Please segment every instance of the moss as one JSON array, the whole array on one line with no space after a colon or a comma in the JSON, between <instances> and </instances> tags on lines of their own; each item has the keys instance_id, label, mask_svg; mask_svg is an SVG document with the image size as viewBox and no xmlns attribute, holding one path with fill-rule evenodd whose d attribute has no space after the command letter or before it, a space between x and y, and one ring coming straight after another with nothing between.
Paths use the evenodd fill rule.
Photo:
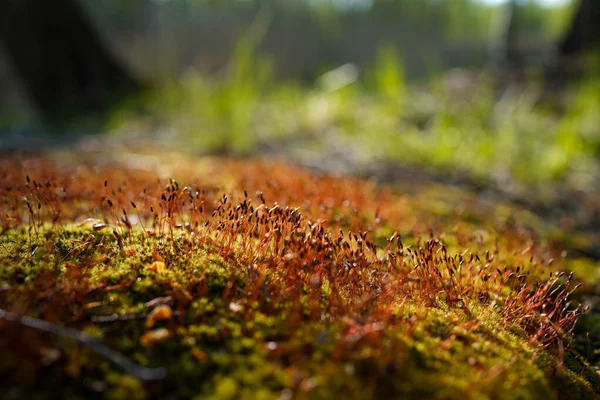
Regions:
<instances>
[{"instance_id":1,"label":"moss","mask_svg":"<svg viewBox=\"0 0 600 400\"><path fill-rule=\"evenodd\" d=\"M102 184L106 178L89 173L80 194L72 187L62 223L38 228L32 237L26 225L0 233L0 284L5 286L0 306L89 334L126 358L144 367L166 366L168 376L159 382L142 382L84 344L17 325L27 335L8 335L11 365L28 378L42 373L66 385L75 399L99 392L107 398L151 398L168 396L195 398L384 398L397 397L456 398L551 398L568 394L592 398L598 390L594 371L559 354L563 339L554 327L568 331L581 313L560 307L572 282L556 275L564 265L545 262L549 251L520 223L485 219L481 214L465 217L436 200L374 192L372 184L320 177L288 167L277 169L253 163L236 167L226 180L234 192L230 199L217 191L197 192L172 181L155 186L156 177L143 177L120 184L109 207L105 198L90 198L87 185ZM111 208L126 208L127 215L141 214L145 224L127 228L109 213ZM96 231L93 227L75 224L83 208L112 225ZM167 317L150 328L145 321L156 306L168 307ZM253 202L241 186L266 188ZM50 386L40 386L22 393L36 397ZM206 173L207 184L219 181L219 173ZM473 199L454 194L452 201L472 203ZM73 383L85 375L94 381L78 386ZM66 349L52 359L46 349ZM598 329L592 321L581 319L586 328ZM310 188L310 202L304 202L305 188ZM9 334L8 323L0 325L0 332ZM135 196L144 192L145 207ZM18 358L30 358L19 368ZM139 204L128 209L132 197Z\"/></svg>"},{"instance_id":2,"label":"moss","mask_svg":"<svg viewBox=\"0 0 600 400\"><path fill-rule=\"evenodd\" d=\"M110 385L106 395L110 398L120 400L133 399L139 400L147 398L147 394L143 386L140 381L130 376L117 374L107 374L107 383Z\"/></svg>"}]
</instances>

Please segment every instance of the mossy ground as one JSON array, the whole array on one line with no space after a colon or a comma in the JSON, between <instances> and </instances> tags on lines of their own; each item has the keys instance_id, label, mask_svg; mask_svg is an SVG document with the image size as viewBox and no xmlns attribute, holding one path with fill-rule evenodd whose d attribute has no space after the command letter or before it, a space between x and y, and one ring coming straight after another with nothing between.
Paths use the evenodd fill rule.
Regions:
<instances>
[{"instance_id":1,"label":"mossy ground","mask_svg":"<svg viewBox=\"0 0 600 400\"><path fill-rule=\"evenodd\" d=\"M595 398L600 392L600 379L570 345L571 330L582 311L567 299L574 285L563 271L572 264L551 241L552 229L540 219L509 204L482 200L473 194L440 186L405 193L362 180L320 175L281 163L208 158L196 159L166 153L153 155L148 169L149 154L129 154L120 162L101 162L103 155L81 154L55 159L37 156L5 157L0 163L3 180L0 190L0 308L84 333L93 345L66 337L60 329L48 333L19 318L0 319L1 390L17 398L81 398L88 397L129 398L373 398ZM166 377L147 381L94 347L100 343L141 367L166 368Z\"/></svg>"}]
</instances>

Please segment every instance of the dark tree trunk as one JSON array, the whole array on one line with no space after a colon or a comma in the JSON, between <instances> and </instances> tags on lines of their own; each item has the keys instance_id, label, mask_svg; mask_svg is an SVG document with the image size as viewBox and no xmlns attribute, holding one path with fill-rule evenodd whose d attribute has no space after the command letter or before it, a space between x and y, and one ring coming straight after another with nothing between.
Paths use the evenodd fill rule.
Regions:
<instances>
[{"instance_id":1,"label":"dark tree trunk","mask_svg":"<svg viewBox=\"0 0 600 400\"><path fill-rule=\"evenodd\" d=\"M511 0L506 6L503 18L502 28L491 50L491 58L493 63L502 66L513 66L519 62L518 41L518 6L515 0Z\"/></svg>"},{"instance_id":2,"label":"dark tree trunk","mask_svg":"<svg viewBox=\"0 0 600 400\"><path fill-rule=\"evenodd\" d=\"M600 40L600 0L580 0L579 4L571 24L561 42L559 46L560 55L567 56L589 50L598 45Z\"/></svg>"},{"instance_id":3,"label":"dark tree trunk","mask_svg":"<svg viewBox=\"0 0 600 400\"><path fill-rule=\"evenodd\" d=\"M125 93L137 90L139 85L108 51L75 0L0 0L0 38L6 47L15 69L32 101L46 122L62 124L80 116L103 116L111 104Z\"/></svg>"}]
</instances>

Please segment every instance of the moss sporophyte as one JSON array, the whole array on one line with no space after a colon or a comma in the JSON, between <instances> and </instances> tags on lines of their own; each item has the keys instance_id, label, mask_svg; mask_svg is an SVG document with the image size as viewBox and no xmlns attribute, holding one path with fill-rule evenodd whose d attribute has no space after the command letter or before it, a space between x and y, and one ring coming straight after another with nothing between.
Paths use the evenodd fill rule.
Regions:
<instances>
[{"instance_id":1,"label":"moss sporophyte","mask_svg":"<svg viewBox=\"0 0 600 400\"><path fill-rule=\"evenodd\" d=\"M583 309L570 301L576 278L563 272L563 259L528 227L494 214L494 208L466 195L447 200L455 202L442 213L428 193L401 194L367 181L318 175L307 170L279 163L207 159L163 164L177 179L162 179L160 171L136 170L118 163L98 165L89 160L58 162L39 157L4 157L0 162L3 179L0 191L0 349L3 392L32 397L83 398L92 395L114 398L329 398L342 396L356 398L541 398L595 398L600 387L598 376L571 347L572 330Z\"/></svg>"}]
</instances>

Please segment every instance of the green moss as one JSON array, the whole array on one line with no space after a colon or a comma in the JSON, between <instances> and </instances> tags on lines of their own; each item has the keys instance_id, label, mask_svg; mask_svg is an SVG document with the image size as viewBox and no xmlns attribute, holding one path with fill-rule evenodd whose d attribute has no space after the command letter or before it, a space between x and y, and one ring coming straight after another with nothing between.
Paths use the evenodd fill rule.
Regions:
<instances>
[{"instance_id":1,"label":"green moss","mask_svg":"<svg viewBox=\"0 0 600 400\"><path fill-rule=\"evenodd\" d=\"M0 284L8 287L0 298L0 306L89 334L140 367L166 367L168 374L161 382L143 382L122 372L118 365L73 340L24 328L23 340L12 339L11 367L18 368L18 356L30 354L41 372L73 389L75 398L87 398L92 388L72 385L82 377L90 377L105 398L151 398L169 396L184 398L416 398L552 398L566 394L592 398L598 389L592 369L572 362L568 351L561 357L558 333L536 338L538 326L545 326L538 303L555 304L557 300L541 290L558 269L544 264L545 250L528 232L528 227L507 219L488 221L480 211L462 215L433 198L431 209L421 198L376 200L376 196L361 186L347 188L301 175L292 177L291 187L309 186L321 203L307 206L306 215L283 207L293 200L282 200L279 206L260 205L253 214L245 193L239 205L218 197L205 200L224 211L213 216L194 214L202 223L197 230L180 227L178 222L194 220L188 215L174 217L148 235L140 226L116 235L109 228L99 231L71 223L43 228L34 239L25 228L4 231L0 236ZM66 349L44 369L39 352L55 348ZM170 183L165 193L182 193L175 205L194 197ZM570 323L559 309L553 324ZM401 232L403 240L388 241L395 231ZM338 233L340 226L351 227L353 232ZM161 319L153 320L155 310L161 310ZM382 218L372 220L380 206ZM381 244L379 248L368 248L371 241ZM557 280L548 288L561 289ZM339 221L328 220L331 211ZM591 320L588 329L598 329Z\"/></svg>"},{"instance_id":2,"label":"green moss","mask_svg":"<svg viewBox=\"0 0 600 400\"><path fill-rule=\"evenodd\" d=\"M570 395L592 396L591 384L569 368L558 369L552 358L539 356L533 363L535 351L529 347L524 338L510 333L481 306L473 305L472 313L483 321L479 326L460 310L449 309L442 301L440 308L424 308L415 304L409 304L395 311L398 316L417 316L415 322L401 328L389 330L374 344L359 338L355 345L350 341L341 360L338 354L345 329L337 322L328 328L320 324L300 324L290 332L285 321L287 313L267 314L247 304L238 313L253 312L253 318L245 323L220 298L235 272L232 266L216 255L206 256L203 249L193 263L195 276L208 281L207 297L200 296L189 304L187 318L195 322L178 331L178 337L189 338L181 342L171 341L153 347L149 353L141 353L139 338L143 332L141 324L130 322L121 323L118 338L92 325L85 329L142 364L155 364L162 354L171 360L170 371L174 379L182 384L196 376L213 377L203 387L197 398L273 398L297 379L305 392L300 391L299 396L334 397L340 391L357 389L357 397L384 396L401 393L440 398L462 398L474 392L486 397L503 398L536 398L542 393L549 399L568 386ZM184 278L191 268L181 258L172 258L168 272L162 274L146 271L140 259L146 259L145 252L139 249L135 257L119 254L107 263L98 264L84 270L91 281L114 285L126 283L130 290L109 292L94 300L106 302L117 315L144 312L143 303L164 294L169 286L166 282L190 282ZM148 394L141 383L134 378L111 372L106 375L107 395L111 398L146 398ZM56 237L60 244L55 249L61 257L68 257L82 240L90 237L88 231L64 231ZM300 359L266 358L281 345L288 349L297 348ZM190 345L206 348L207 360L203 361L190 356ZM290 362L304 378L286 377L281 369ZM546 383L546 375L551 367L556 371L554 392ZM52 266L44 258L34 259L33 270ZM375 379L379 382L370 389L360 388L359 381ZM87 257L109 254L110 250L96 247ZM304 314L309 311L310 296L302 295ZM290 334L290 338L280 345L276 342ZM3 280L15 273L3 271ZM13 245L25 245L24 241L13 241ZM195 393L189 386L182 393ZM275 340L271 351L266 343ZM476 329L468 328L472 322Z\"/></svg>"},{"instance_id":3,"label":"green moss","mask_svg":"<svg viewBox=\"0 0 600 400\"><path fill-rule=\"evenodd\" d=\"M107 375L107 383L110 385L107 393L108 397L117 400L133 399L138 400L147 398L147 394L143 386L140 381L130 376L111 373Z\"/></svg>"}]
</instances>

